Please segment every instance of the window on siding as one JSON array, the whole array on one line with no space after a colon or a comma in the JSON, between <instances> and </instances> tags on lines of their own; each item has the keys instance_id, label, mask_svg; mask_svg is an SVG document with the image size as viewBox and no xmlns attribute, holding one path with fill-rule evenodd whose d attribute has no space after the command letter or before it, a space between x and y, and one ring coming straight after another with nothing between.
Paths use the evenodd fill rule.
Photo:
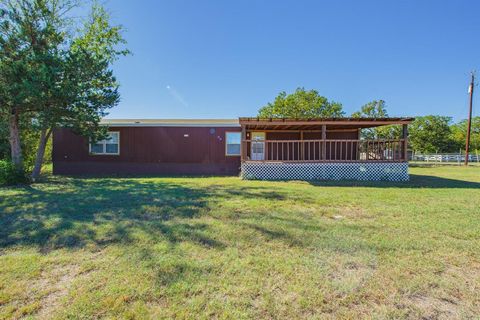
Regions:
<instances>
[{"instance_id":1,"label":"window on siding","mask_svg":"<svg viewBox=\"0 0 480 320\"><path fill-rule=\"evenodd\" d=\"M239 132L226 132L226 155L229 156L236 156L240 155L241 141L241 133Z\"/></svg>"},{"instance_id":2,"label":"window on siding","mask_svg":"<svg viewBox=\"0 0 480 320\"><path fill-rule=\"evenodd\" d=\"M91 154L104 155L118 155L119 153L119 141L120 137L119 132L109 132L108 134L108 138L104 140L99 141L90 145L90 152Z\"/></svg>"}]
</instances>

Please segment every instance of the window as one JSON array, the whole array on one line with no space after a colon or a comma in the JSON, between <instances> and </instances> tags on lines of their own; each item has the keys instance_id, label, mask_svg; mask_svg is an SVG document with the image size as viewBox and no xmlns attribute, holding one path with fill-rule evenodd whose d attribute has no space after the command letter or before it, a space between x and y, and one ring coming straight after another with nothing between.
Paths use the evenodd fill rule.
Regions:
<instances>
[{"instance_id":1,"label":"window","mask_svg":"<svg viewBox=\"0 0 480 320\"><path fill-rule=\"evenodd\" d=\"M241 141L241 133L239 132L226 132L226 155L229 156L238 156L240 155Z\"/></svg>"},{"instance_id":2,"label":"window","mask_svg":"<svg viewBox=\"0 0 480 320\"><path fill-rule=\"evenodd\" d=\"M95 143L90 143L90 152L91 154L102 155L119 155L119 139L120 133L118 132L109 132L108 134L108 138L104 140L99 141Z\"/></svg>"}]
</instances>

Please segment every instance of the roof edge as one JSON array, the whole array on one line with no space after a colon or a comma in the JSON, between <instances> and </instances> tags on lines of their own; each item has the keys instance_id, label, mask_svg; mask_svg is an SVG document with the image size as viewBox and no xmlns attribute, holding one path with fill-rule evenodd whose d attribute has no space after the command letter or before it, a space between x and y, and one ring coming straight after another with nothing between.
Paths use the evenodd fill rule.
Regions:
<instances>
[{"instance_id":1,"label":"roof edge","mask_svg":"<svg viewBox=\"0 0 480 320\"><path fill-rule=\"evenodd\" d=\"M238 119L102 119L101 124L102 125L113 127L143 127L147 126L154 127L162 127L160 126L174 127L178 126L183 127L187 126L196 127L239 127L240 125Z\"/></svg>"},{"instance_id":2,"label":"roof edge","mask_svg":"<svg viewBox=\"0 0 480 320\"><path fill-rule=\"evenodd\" d=\"M409 124L416 118L410 117L397 117L375 118L354 118L350 117L340 118L341 117L298 119L300 118L269 118L247 117L242 117L234 119L103 119L99 124L112 127L184 127L188 126L193 127L239 127L243 124L258 124L271 125L275 124L279 125L290 124L340 124L346 125L363 124L379 125L396 124Z\"/></svg>"}]
</instances>

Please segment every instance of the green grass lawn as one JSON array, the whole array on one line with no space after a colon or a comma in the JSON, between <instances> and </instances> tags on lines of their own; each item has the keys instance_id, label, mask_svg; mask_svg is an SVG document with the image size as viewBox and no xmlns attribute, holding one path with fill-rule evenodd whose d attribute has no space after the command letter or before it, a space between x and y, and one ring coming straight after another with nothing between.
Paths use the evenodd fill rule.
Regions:
<instances>
[{"instance_id":1,"label":"green grass lawn","mask_svg":"<svg viewBox=\"0 0 480 320\"><path fill-rule=\"evenodd\" d=\"M189 318L193 319L228 318L233 319L358 318L459 319L477 318L480 313L480 167L451 167L411 167L411 181L407 183L297 182L275 182L243 181L236 177L186 178L82 178L48 177L45 182L26 187L0 188L0 318Z\"/></svg>"}]
</instances>

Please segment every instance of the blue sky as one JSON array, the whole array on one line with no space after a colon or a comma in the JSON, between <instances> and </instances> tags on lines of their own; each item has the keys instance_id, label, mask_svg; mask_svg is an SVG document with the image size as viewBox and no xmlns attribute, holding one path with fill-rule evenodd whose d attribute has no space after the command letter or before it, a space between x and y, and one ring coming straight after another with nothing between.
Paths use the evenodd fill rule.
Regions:
<instances>
[{"instance_id":1,"label":"blue sky","mask_svg":"<svg viewBox=\"0 0 480 320\"><path fill-rule=\"evenodd\" d=\"M240 116L255 116L259 108L272 100L281 91L293 92L297 87L315 89L328 98L342 103L347 114L354 112L364 104L375 99L385 99L391 116L434 114L450 115L458 120L466 117L467 111L469 72L473 69L480 71L480 1L272 1L261 0L211 1L109 0L106 4L115 22L124 25L128 47L134 53L115 63L114 70L121 84L122 102L111 111L109 118L232 118Z\"/></svg>"}]
</instances>

